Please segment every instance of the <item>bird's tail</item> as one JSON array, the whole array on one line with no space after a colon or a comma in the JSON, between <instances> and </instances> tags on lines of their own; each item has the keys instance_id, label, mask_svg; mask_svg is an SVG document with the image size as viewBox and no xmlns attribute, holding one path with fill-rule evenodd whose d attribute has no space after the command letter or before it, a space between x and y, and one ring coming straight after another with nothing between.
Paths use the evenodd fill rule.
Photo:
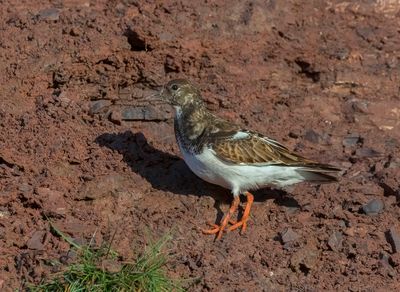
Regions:
<instances>
[{"instance_id":1,"label":"bird's tail","mask_svg":"<svg viewBox=\"0 0 400 292\"><path fill-rule=\"evenodd\" d=\"M330 165L322 164L314 164L316 165L312 165L299 168L296 170L299 174L305 178L305 180L314 183L327 183L335 181L338 181L338 176L337 178L338 172L342 170L340 169Z\"/></svg>"}]
</instances>

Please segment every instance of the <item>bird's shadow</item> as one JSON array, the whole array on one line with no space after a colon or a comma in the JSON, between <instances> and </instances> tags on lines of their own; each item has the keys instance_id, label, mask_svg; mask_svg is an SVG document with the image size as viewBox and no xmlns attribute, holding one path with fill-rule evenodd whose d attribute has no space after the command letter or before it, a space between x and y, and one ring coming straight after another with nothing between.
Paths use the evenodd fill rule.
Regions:
<instances>
[{"instance_id":1,"label":"bird's shadow","mask_svg":"<svg viewBox=\"0 0 400 292\"><path fill-rule=\"evenodd\" d=\"M94 141L99 145L119 152L123 157L123 161L136 173L144 178L156 189L182 195L193 195L197 196L210 195L216 199L215 207L218 211L218 221L223 215L220 206L221 202L227 203L232 201L232 197L229 190L205 182L193 174L182 159L176 156L157 149L150 145L144 135L141 132L133 134L130 130L123 133L105 133L98 136ZM255 201L264 201L272 198L279 205L290 207L300 207L297 201L291 197L283 190L267 189L258 191L254 193Z\"/></svg>"}]
</instances>

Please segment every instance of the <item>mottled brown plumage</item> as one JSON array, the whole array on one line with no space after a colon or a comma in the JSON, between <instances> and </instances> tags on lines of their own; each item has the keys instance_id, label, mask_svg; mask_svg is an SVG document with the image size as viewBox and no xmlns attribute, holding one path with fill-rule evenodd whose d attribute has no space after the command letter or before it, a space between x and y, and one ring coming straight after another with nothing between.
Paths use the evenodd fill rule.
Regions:
<instances>
[{"instance_id":1,"label":"mottled brown plumage","mask_svg":"<svg viewBox=\"0 0 400 292\"><path fill-rule=\"evenodd\" d=\"M197 153L206 145L214 151L216 156L220 159L230 163L241 164L252 164L267 165L269 164L287 166L301 166L306 167L314 173L322 172L325 174L338 172L339 168L313 161L291 151L281 144L274 140L255 132L244 129L209 112L202 100L199 90L186 80L181 79L172 81L166 85L163 93L165 98L169 101L168 96L174 96L167 91L172 84L177 85L181 90L181 97L172 99L171 104L176 106L180 105L181 108L175 119L175 132L177 137L187 149ZM241 139L233 139L238 132L247 134L247 138L243 134ZM323 175L324 178L337 179L333 176L329 176Z\"/></svg>"},{"instance_id":2,"label":"mottled brown plumage","mask_svg":"<svg viewBox=\"0 0 400 292\"><path fill-rule=\"evenodd\" d=\"M271 164L287 166L306 166L324 169L328 171L337 171L338 169L334 167L316 162L303 157L291 151L281 144L273 140L253 132L247 132L244 130L240 131L244 133L248 133L249 137L238 140L228 140L224 139L215 141L212 145L212 148L220 158L229 162L241 164Z\"/></svg>"}]
</instances>

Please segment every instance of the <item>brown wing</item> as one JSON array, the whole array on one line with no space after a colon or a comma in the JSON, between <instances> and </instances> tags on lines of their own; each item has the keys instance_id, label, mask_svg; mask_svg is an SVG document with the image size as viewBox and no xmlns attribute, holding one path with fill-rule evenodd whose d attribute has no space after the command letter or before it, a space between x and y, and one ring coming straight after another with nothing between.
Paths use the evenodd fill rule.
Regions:
<instances>
[{"instance_id":1,"label":"brown wing","mask_svg":"<svg viewBox=\"0 0 400 292\"><path fill-rule=\"evenodd\" d=\"M232 136L221 139L215 139L213 143L210 145L216 156L220 159L229 162L237 164L285 165L290 166L300 166L324 169L328 172L330 168L333 171L337 171L337 169L328 165L321 164L305 158L299 155L289 151L286 147L273 140L255 133L241 131Z\"/></svg>"}]
</instances>

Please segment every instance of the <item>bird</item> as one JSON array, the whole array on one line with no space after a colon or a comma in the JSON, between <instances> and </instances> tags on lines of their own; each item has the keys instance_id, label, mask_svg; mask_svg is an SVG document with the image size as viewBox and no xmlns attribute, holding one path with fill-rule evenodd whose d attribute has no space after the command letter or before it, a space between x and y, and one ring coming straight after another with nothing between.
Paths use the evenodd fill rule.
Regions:
<instances>
[{"instance_id":1,"label":"bird","mask_svg":"<svg viewBox=\"0 0 400 292\"><path fill-rule=\"evenodd\" d=\"M281 188L301 182L322 183L334 182L338 180L338 173L340 169L334 166L313 161L293 152L277 141L257 132L243 128L239 125L219 117L207 109L199 88L186 79L174 79L165 84L158 93L158 99L171 105L175 110L174 127L175 137L181 153L185 162L192 172L206 182L217 185L230 190L233 196L229 210L224 216L219 224L208 223L212 228L202 230L204 234L214 234L217 240L221 239L224 233L240 228L242 233L246 231L251 209L254 199L252 191L271 186ZM246 196L247 200L242 217L236 221L232 219L240 204L240 195Z\"/></svg>"}]
</instances>

